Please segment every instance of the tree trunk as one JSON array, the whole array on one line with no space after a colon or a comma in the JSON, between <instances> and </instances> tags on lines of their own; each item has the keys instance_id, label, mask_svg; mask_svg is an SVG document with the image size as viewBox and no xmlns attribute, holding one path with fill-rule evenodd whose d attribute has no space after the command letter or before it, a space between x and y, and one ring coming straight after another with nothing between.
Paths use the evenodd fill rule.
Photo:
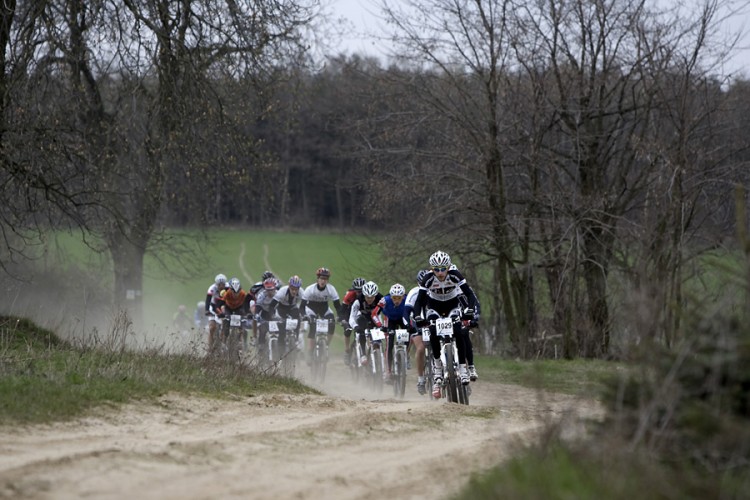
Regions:
<instances>
[{"instance_id":1,"label":"tree trunk","mask_svg":"<svg viewBox=\"0 0 750 500\"><path fill-rule=\"evenodd\" d=\"M134 331L138 332L142 331L144 325L143 310L143 269L145 250L144 246L136 243L118 234L119 237L111 238L109 248L112 259L114 271L114 304L116 309L126 311L132 323Z\"/></svg>"}]
</instances>

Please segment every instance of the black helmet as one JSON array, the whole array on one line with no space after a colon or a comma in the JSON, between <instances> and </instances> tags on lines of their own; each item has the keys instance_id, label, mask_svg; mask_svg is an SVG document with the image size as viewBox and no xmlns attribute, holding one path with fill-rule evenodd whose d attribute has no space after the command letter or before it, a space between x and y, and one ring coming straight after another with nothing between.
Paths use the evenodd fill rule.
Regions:
<instances>
[{"instance_id":1,"label":"black helmet","mask_svg":"<svg viewBox=\"0 0 750 500\"><path fill-rule=\"evenodd\" d=\"M262 275L262 280L260 281L264 281L270 278L275 278L275 275L270 271L265 271Z\"/></svg>"},{"instance_id":2,"label":"black helmet","mask_svg":"<svg viewBox=\"0 0 750 500\"><path fill-rule=\"evenodd\" d=\"M352 288L355 290L361 290L365 283L365 279L361 277L356 277L352 282Z\"/></svg>"}]
</instances>

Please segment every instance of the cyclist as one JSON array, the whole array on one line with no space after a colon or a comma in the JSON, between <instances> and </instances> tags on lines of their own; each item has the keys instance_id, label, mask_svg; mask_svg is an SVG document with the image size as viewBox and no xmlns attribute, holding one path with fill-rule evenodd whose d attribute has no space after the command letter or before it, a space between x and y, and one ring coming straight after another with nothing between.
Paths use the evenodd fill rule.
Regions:
<instances>
[{"instance_id":1,"label":"cyclist","mask_svg":"<svg viewBox=\"0 0 750 500\"><path fill-rule=\"evenodd\" d=\"M357 277L352 282L351 288L346 292L342 300L342 317L346 319L341 323L344 328L345 345L344 360L345 365L349 366L351 355L351 339L352 329L349 324L348 321L351 311L351 307L354 301L358 298L365 283L365 279L361 277Z\"/></svg>"},{"instance_id":2,"label":"cyclist","mask_svg":"<svg viewBox=\"0 0 750 500\"><path fill-rule=\"evenodd\" d=\"M357 299L353 302L349 318L349 326L357 333L360 340L360 346L363 353L366 351L366 340L363 332L369 328L382 327L383 325L378 313L379 313L378 305L383 297L379 292L378 285L372 281L368 281L363 285L361 293ZM363 365L367 363L367 357L363 355L360 361Z\"/></svg>"},{"instance_id":3,"label":"cyclist","mask_svg":"<svg viewBox=\"0 0 750 500\"><path fill-rule=\"evenodd\" d=\"M173 315L173 325L177 332L184 337L186 337L192 328L193 324L188 315L186 307L184 304L179 304L177 311Z\"/></svg>"},{"instance_id":4,"label":"cyclist","mask_svg":"<svg viewBox=\"0 0 750 500\"><path fill-rule=\"evenodd\" d=\"M333 312L329 306L329 301L333 304L338 318L342 318L342 307L339 296L334 286L329 283L331 273L328 268L322 267L316 270L316 283L310 285L304 289L300 306L300 310L304 311L305 315L312 319L317 318L322 318L329 319L328 340L329 345L333 335L335 324L335 317ZM308 335L307 349L308 357L308 361L311 361L314 344L315 332L314 328L310 328Z\"/></svg>"},{"instance_id":5,"label":"cyclist","mask_svg":"<svg viewBox=\"0 0 750 500\"><path fill-rule=\"evenodd\" d=\"M472 320L477 299L472 289L458 270L450 270L451 263L450 256L445 252L438 250L430 256L429 261L431 268L422 279L414 310L416 326L425 326L431 320L441 317L451 317ZM434 327L430 325L430 340L432 347L435 378L433 388L433 394L436 398L440 398L443 368L440 356L440 342ZM466 385L471 381L466 365L465 343L457 337L464 335L459 321L454 326L454 335L457 340L459 375L462 384ZM468 305L464 308L458 298L461 294L465 295Z\"/></svg>"},{"instance_id":6,"label":"cyclist","mask_svg":"<svg viewBox=\"0 0 750 500\"><path fill-rule=\"evenodd\" d=\"M384 321L384 326L387 330L387 372L385 375L386 380L390 380L392 372L394 352L395 334L395 330L401 328L406 328L407 325L404 318L404 313L405 307L404 298L406 294L405 288L401 284L397 283L390 287L389 293L379 300L376 310L376 314L382 314Z\"/></svg>"},{"instance_id":7,"label":"cyclist","mask_svg":"<svg viewBox=\"0 0 750 500\"><path fill-rule=\"evenodd\" d=\"M240 280L234 277L229 280L229 286L221 292L219 304L221 308L222 317L226 317L232 314L238 314L243 316L242 340L243 344L243 349L247 351L247 332L246 328L250 326L245 317L249 316L252 298L250 294L242 288ZM223 334L225 340L229 333L229 324L225 319L224 323Z\"/></svg>"},{"instance_id":8,"label":"cyclist","mask_svg":"<svg viewBox=\"0 0 750 500\"><path fill-rule=\"evenodd\" d=\"M228 287L227 279L224 274L217 274L213 283L208 289L205 304L205 316L209 317L208 326L208 349L210 353L214 347L216 332L219 322L219 315L221 311L219 307L220 297L221 292Z\"/></svg>"},{"instance_id":9,"label":"cyclist","mask_svg":"<svg viewBox=\"0 0 750 500\"><path fill-rule=\"evenodd\" d=\"M262 352L266 342L266 333L268 330L268 321L275 319L275 309L273 306L273 301L277 293L277 286L278 280L274 277L267 277L262 284L263 288L256 295L254 304L252 308L253 317L257 326L258 335L257 340L257 348L258 352Z\"/></svg>"},{"instance_id":10,"label":"cyclist","mask_svg":"<svg viewBox=\"0 0 750 500\"><path fill-rule=\"evenodd\" d=\"M420 287L419 284L427 272L427 270L420 270L417 274L416 278L417 286L410 289L405 299L404 316L407 325L409 325L410 332L410 346L414 345L415 353L415 361L417 365L418 380L417 381L417 390L420 395L426 394L425 376L424 372L425 354L425 347L421 333L414 323L413 315L413 311Z\"/></svg>"},{"instance_id":11,"label":"cyclist","mask_svg":"<svg viewBox=\"0 0 750 500\"><path fill-rule=\"evenodd\" d=\"M253 284L250 289L250 293L254 296L257 296L264 288L264 284L266 280L271 279L276 279L276 277L272 271L266 270L262 275L261 280ZM277 290L281 286L277 279L276 285Z\"/></svg>"},{"instance_id":12,"label":"cyclist","mask_svg":"<svg viewBox=\"0 0 750 500\"><path fill-rule=\"evenodd\" d=\"M302 301L300 291L303 282L299 276L295 275L288 279L288 284L282 287L277 291L272 300L270 305L272 316L276 316L282 319L290 318L299 320L301 317L301 311L300 306ZM279 339L281 345L284 345L286 340L286 328L281 328ZM299 321L295 330L295 335L299 334L300 325Z\"/></svg>"}]
</instances>

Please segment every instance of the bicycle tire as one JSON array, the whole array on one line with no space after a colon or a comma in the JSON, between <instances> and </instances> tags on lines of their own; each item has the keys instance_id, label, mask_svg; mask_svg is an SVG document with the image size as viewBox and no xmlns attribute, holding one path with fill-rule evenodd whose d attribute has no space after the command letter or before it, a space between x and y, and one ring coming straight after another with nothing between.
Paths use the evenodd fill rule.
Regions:
<instances>
[{"instance_id":1,"label":"bicycle tire","mask_svg":"<svg viewBox=\"0 0 750 500\"><path fill-rule=\"evenodd\" d=\"M269 338L268 343L268 360L272 365L276 363L279 359L278 354L278 340L274 338Z\"/></svg>"},{"instance_id":2,"label":"bicycle tire","mask_svg":"<svg viewBox=\"0 0 750 500\"><path fill-rule=\"evenodd\" d=\"M458 403L458 379L454 363L452 345L446 344L444 365L447 373L447 382L446 386L447 394L447 399L451 402Z\"/></svg>"},{"instance_id":3,"label":"bicycle tire","mask_svg":"<svg viewBox=\"0 0 750 500\"><path fill-rule=\"evenodd\" d=\"M459 403L465 405L469 405L469 394L468 385L464 385L459 383L458 388L458 399Z\"/></svg>"},{"instance_id":4,"label":"bicycle tire","mask_svg":"<svg viewBox=\"0 0 750 500\"><path fill-rule=\"evenodd\" d=\"M361 352L357 340L355 340L355 345L351 345L350 349L351 349L350 361L349 366L352 379L355 384L358 384L360 380L361 370L359 365L360 361Z\"/></svg>"},{"instance_id":5,"label":"bicycle tire","mask_svg":"<svg viewBox=\"0 0 750 500\"><path fill-rule=\"evenodd\" d=\"M395 397L404 398L406 381L406 366L405 351L399 349L396 352L396 356L394 360L394 377L393 384Z\"/></svg>"},{"instance_id":6,"label":"bicycle tire","mask_svg":"<svg viewBox=\"0 0 750 500\"><path fill-rule=\"evenodd\" d=\"M316 343L316 361L318 365L318 380L321 384L325 381L327 362L327 357L326 352L327 348L326 341L318 339Z\"/></svg>"},{"instance_id":7,"label":"bicycle tire","mask_svg":"<svg viewBox=\"0 0 750 500\"><path fill-rule=\"evenodd\" d=\"M382 348L377 349L373 349L373 388L377 394L382 393L383 387L383 363Z\"/></svg>"}]
</instances>

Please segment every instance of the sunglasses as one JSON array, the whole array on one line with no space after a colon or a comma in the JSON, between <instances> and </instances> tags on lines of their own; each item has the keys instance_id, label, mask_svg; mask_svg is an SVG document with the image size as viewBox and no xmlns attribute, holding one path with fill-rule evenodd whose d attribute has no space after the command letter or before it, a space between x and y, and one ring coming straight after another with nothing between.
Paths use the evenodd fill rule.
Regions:
<instances>
[{"instance_id":1,"label":"sunglasses","mask_svg":"<svg viewBox=\"0 0 750 500\"><path fill-rule=\"evenodd\" d=\"M433 271L438 272L445 272L449 269L447 267L443 266L439 267L432 267Z\"/></svg>"}]
</instances>

